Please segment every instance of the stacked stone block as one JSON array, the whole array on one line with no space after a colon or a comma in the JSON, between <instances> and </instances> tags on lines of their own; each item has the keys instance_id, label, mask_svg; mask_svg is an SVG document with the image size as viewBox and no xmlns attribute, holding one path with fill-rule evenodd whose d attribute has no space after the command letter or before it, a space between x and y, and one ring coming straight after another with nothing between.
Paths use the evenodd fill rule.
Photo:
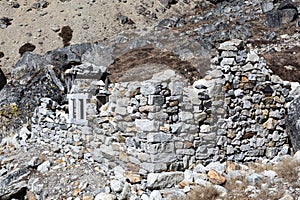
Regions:
<instances>
[{"instance_id":1,"label":"stacked stone block","mask_svg":"<svg viewBox=\"0 0 300 200\"><path fill-rule=\"evenodd\" d=\"M195 161L195 151L193 147L194 136L198 131L198 126L194 118L193 108L199 104L197 100L194 105L189 98L189 89L186 88L188 84L182 77L177 75L173 70L168 70L157 74L153 79L141 82L116 83L110 97L109 107L109 111L114 114L114 118L119 130L119 134L123 137L126 148L125 152L120 153L127 158L127 165L138 166L139 173L144 174L151 172L159 172L169 170L183 170Z\"/></svg>"},{"instance_id":2,"label":"stacked stone block","mask_svg":"<svg viewBox=\"0 0 300 200\"><path fill-rule=\"evenodd\" d=\"M271 158L279 154L287 154L289 149L288 138L285 129L286 103L290 88L289 84L283 81L269 70L263 60L255 53L246 49L241 40L233 40L221 44L219 48L219 55L212 59L211 70L207 72L206 77L191 84L171 70L167 70L156 75L152 79L141 82L124 82L114 84L108 107L108 112L112 113L119 134L123 139L122 152L116 152L112 156L121 155L129 166L135 166L135 171L144 174L169 170L182 170L188 168L191 164L199 162L206 163L219 160L227 160L244 161L255 160L261 157Z\"/></svg>"},{"instance_id":3,"label":"stacked stone block","mask_svg":"<svg viewBox=\"0 0 300 200\"><path fill-rule=\"evenodd\" d=\"M223 125L224 129L217 128L227 135L221 147L227 160L246 161L255 160L259 157L265 156L271 159L278 154L286 154L288 150L288 138L285 130L286 104L290 88L290 84L281 80L278 76L274 75L261 58L253 52L245 50L241 40L233 40L221 44L219 48L219 56L213 59L212 69L218 71L221 76L224 83L222 87L222 93L225 111L224 117L219 119L218 122L222 121ZM219 80L219 77L212 77Z\"/></svg>"}]
</instances>

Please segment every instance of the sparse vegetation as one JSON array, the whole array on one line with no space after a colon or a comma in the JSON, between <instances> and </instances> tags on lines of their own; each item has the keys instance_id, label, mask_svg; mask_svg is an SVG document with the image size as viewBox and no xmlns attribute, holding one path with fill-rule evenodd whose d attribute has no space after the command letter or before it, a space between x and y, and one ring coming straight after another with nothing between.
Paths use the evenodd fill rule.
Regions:
<instances>
[{"instance_id":1,"label":"sparse vegetation","mask_svg":"<svg viewBox=\"0 0 300 200\"><path fill-rule=\"evenodd\" d=\"M19 110L18 106L14 103L11 103L11 104L3 106L0 110L0 117L1 117L11 118L16 116L20 113L18 112Z\"/></svg>"},{"instance_id":2,"label":"sparse vegetation","mask_svg":"<svg viewBox=\"0 0 300 200\"><path fill-rule=\"evenodd\" d=\"M204 187L196 186L192 188L192 189L189 193L187 198L189 199L187 200L214 200L218 198L220 194L218 190L212 186L206 187Z\"/></svg>"},{"instance_id":3,"label":"sparse vegetation","mask_svg":"<svg viewBox=\"0 0 300 200\"><path fill-rule=\"evenodd\" d=\"M276 199L280 199L284 195L285 191L284 185L291 185L295 188L299 188L298 175L298 170L299 164L295 160L286 158L276 163L270 163L266 164L258 163L249 163L248 166L257 173L261 173L267 170L271 170L277 173L278 178L283 179L279 181L270 180L268 177L264 177L257 185L253 186L260 191L256 195L255 199L269 199L271 200ZM234 199L238 200L239 199L249 199L250 191L246 192L249 185L246 180L245 174L242 176L237 178L233 180L227 181L224 186L228 192L228 196L225 198L230 200Z\"/></svg>"}]
</instances>

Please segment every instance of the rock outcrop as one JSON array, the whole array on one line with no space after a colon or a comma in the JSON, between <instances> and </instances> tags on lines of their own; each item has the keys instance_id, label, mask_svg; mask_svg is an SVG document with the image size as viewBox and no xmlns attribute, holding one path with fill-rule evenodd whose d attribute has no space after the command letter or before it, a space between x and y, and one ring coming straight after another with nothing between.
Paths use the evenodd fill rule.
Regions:
<instances>
[{"instance_id":1,"label":"rock outcrop","mask_svg":"<svg viewBox=\"0 0 300 200\"><path fill-rule=\"evenodd\" d=\"M289 113L286 120L286 126L289 134L290 140L295 152L300 150L300 113L300 99L298 96L296 99L292 101L289 107L288 112Z\"/></svg>"}]
</instances>

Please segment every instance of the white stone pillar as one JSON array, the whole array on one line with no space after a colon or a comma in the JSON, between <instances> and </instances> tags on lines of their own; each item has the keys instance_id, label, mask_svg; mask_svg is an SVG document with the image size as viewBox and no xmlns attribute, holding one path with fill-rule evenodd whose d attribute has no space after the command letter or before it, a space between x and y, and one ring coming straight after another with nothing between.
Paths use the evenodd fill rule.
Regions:
<instances>
[{"instance_id":1,"label":"white stone pillar","mask_svg":"<svg viewBox=\"0 0 300 200\"><path fill-rule=\"evenodd\" d=\"M69 104L69 117L67 122L81 125L88 125L87 115L86 113L87 103L87 99L90 99L92 95L87 93L79 93L77 94L68 94L67 96ZM74 113L75 110L75 115Z\"/></svg>"},{"instance_id":2,"label":"white stone pillar","mask_svg":"<svg viewBox=\"0 0 300 200\"><path fill-rule=\"evenodd\" d=\"M76 121L80 121L82 119L81 116L81 110L82 112L81 108L82 110L81 105L81 100L78 98L75 99L76 103Z\"/></svg>"},{"instance_id":3,"label":"white stone pillar","mask_svg":"<svg viewBox=\"0 0 300 200\"><path fill-rule=\"evenodd\" d=\"M87 98L84 98L82 101L82 107L83 115L83 119L86 120L87 118L86 114L86 110L87 104L86 106L87 100Z\"/></svg>"}]
</instances>

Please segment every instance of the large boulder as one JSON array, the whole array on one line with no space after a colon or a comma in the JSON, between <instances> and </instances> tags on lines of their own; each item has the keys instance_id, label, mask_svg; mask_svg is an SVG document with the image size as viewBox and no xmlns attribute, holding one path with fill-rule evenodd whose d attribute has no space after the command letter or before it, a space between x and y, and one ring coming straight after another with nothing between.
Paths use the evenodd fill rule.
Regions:
<instances>
[{"instance_id":1,"label":"large boulder","mask_svg":"<svg viewBox=\"0 0 300 200\"><path fill-rule=\"evenodd\" d=\"M23 124L29 122L34 110L39 104L41 98L48 97L58 102L63 100L64 87L59 79L61 71L59 70L54 70L53 66L47 65L47 63L42 56L30 52L26 52L14 67L11 74L11 79L0 92L0 138L6 136L10 133L21 128Z\"/></svg>"},{"instance_id":2,"label":"large boulder","mask_svg":"<svg viewBox=\"0 0 300 200\"><path fill-rule=\"evenodd\" d=\"M285 24L287 24L295 20L298 16L298 12L296 4L289 0L286 0L280 4L277 10L273 10L271 11L266 13L266 17L265 24L269 27L279 27Z\"/></svg>"},{"instance_id":3,"label":"large boulder","mask_svg":"<svg viewBox=\"0 0 300 200\"><path fill-rule=\"evenodd\" d=\"M1 69L0 67L0 89L1 91L3 87L7 84L7 80L2 70Z\"/></svg>"},{"instance_id":4,"label":"large boulder","mask_svg":"<svg viewBox=\"0 0 300 200\"><path fill-rule=\"evenodd\" d=\"M286 124L289 135L290 140L293 148L295 152L300 150L300 97L297 97L290 105L288 110L288 114L286 122Z\"/></svg>"}]
</instances>

